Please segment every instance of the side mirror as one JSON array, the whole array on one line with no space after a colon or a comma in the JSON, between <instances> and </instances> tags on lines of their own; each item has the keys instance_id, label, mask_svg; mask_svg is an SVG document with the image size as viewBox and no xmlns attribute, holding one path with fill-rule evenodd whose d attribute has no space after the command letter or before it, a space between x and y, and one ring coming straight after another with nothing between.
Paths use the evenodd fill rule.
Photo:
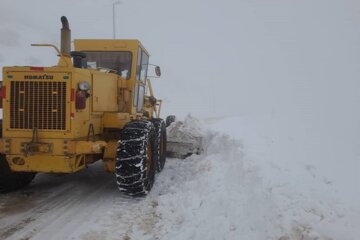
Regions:
<instances>
[{"instance_id":1,"label":"side mirror","mask_svg":"<svg viewBox=\"0 0 360 240\"><path fill-rule=\"evenodd\" d=\"M155 69L155 73L157 77L160 77L161 75L161 70L159 66L156 66Z\"/></svg>"},{"instance_id":2,"label":"side mirror","mask_svg":"<svg viewBox=\"0 0 360 240\"><path fill-rule=\"evenodd\" d=\"M148 64L148 66L152 66L151 68L150 75L146 76L149 78L159 78L161 75L161 71L160 66L152 64Z\"/></svg>"}]
</instances>

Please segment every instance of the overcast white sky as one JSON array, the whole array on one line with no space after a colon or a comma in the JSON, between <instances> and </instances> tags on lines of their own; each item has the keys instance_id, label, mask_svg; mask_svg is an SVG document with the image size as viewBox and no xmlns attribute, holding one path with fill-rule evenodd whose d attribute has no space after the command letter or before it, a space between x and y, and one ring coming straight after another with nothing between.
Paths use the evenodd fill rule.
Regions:
<instances>
[{"instance_id":1,"label":"overcast white sky","mask_svg":"<svg viewBox=\"0 0 360 240\"><path fill-rule=\"evenodd\" d=\"M122 0L116 7L117 34L119 38L139 38L152 55L151 62L161 65L163 74L162 78L154 81L156 93L165 99L164 112L182 115L189 113L203 117L227 116L260 113L298 113L304 117L317 115L328 118L335 114L343 116L352 124L359 119L360 81L360 2L355 0L196 0L171 1L167 0ZM114 1L66 0L59 1L37 0L0 0L0 66L11 65L56 65L56 55L49 49L32 48L29 43L42 43L47 42L59 44L60 17L64 14L68 17L74 38L112 38L112 5Z\"/></svg>"}]
</instances>

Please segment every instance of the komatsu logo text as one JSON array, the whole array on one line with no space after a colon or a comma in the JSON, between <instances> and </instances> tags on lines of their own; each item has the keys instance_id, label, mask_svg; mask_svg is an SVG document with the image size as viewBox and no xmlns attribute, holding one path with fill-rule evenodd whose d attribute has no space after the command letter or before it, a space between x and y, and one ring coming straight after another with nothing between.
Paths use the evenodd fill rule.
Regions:
<instances>
[{"instance_id":1,"label":"komatsu logo text","mask_svg":"<svg viewBox=\"0 0 360 240\"><path fill-rule=\"evenodd\" d=\"M46 75L26 75L25 74L24 79L29 80L50 80L54 79L54 76L52 75L48 75L44 74Z\"/></svg>"}]
</instances>

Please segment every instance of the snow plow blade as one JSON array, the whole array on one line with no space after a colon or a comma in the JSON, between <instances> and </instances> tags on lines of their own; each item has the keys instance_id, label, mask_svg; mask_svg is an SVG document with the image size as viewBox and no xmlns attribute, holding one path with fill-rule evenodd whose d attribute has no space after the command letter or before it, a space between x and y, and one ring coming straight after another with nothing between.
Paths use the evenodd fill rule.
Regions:
<instances>
[{"instance_id":1,"label":"snow plow blade","mask_svg":"<svg viewBox=\"0 0 360 240\"><path fill-rule=\"evenodd\" d=\"M167 156L173 158L177 158L184 159L194 154L201 154L203 151L203 135L201 130L199 127L198 121L190 116L189 116L183 121L176 121L170 124L167 128Z\"/></svg>"},{"instance_id":2,"label":"snow plow blade","mask_svg":"<svg viewBox=\"0 0 360 240\"><path fill-rule=\"evenodd\" d=\"M184 142L176 142L168 141L167 144L167 156L171 158L176 158L185 159L185 158L190 156L193 154L201 154L202 150L200 146L197 146L192 143ZM201 137L198 141L201 143L201 139L202 141Z\"/></svg>"}]
</instances>

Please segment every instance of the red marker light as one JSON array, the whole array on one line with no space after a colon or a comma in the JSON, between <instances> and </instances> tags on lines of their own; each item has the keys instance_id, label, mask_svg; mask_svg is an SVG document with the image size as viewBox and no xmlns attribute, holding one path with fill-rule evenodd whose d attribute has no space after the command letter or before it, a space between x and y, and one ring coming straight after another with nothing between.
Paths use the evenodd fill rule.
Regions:
<instances>
[{"instance_id":1,"label":"red marker light","mask_svg":"<svg viewBox=\"0 0 360 240\"><path fill-rule=\"evenodd\" d=\"M76 100L75 105L77 110L84 110L86 107L86 93L83 91L77 91L76 96Z\"/></svg>"},{"instance_id":2,"label":"red marker light","mask_svg":"<svg viewBox=\"0 0 360 240\"><path fill-rule=\"evenodd\" d=\"M74 102L75 100L75 90L73 87L71 90L71 101Z\"/></svg>"},{"instance_id":3,"label":"red marker light","mask_svg":"<svg viewBox=\"0 0 360 240\"><path fill-rule=\"evenodd\" d=\"M30 67L30 70L37 71L43 71L44 69L44 67Z\"/></svg>"},{"instance_id":4,"label":"red marker light","mask_svg":"<svg viewBox=\"0 0 360 240\"><path fill-rule=\"evenodd\" d=\"M2 85L0 93L0 97L4 99L6 98L6 88L7 87L3 86Z\"/></svg>"}]
</instances>

